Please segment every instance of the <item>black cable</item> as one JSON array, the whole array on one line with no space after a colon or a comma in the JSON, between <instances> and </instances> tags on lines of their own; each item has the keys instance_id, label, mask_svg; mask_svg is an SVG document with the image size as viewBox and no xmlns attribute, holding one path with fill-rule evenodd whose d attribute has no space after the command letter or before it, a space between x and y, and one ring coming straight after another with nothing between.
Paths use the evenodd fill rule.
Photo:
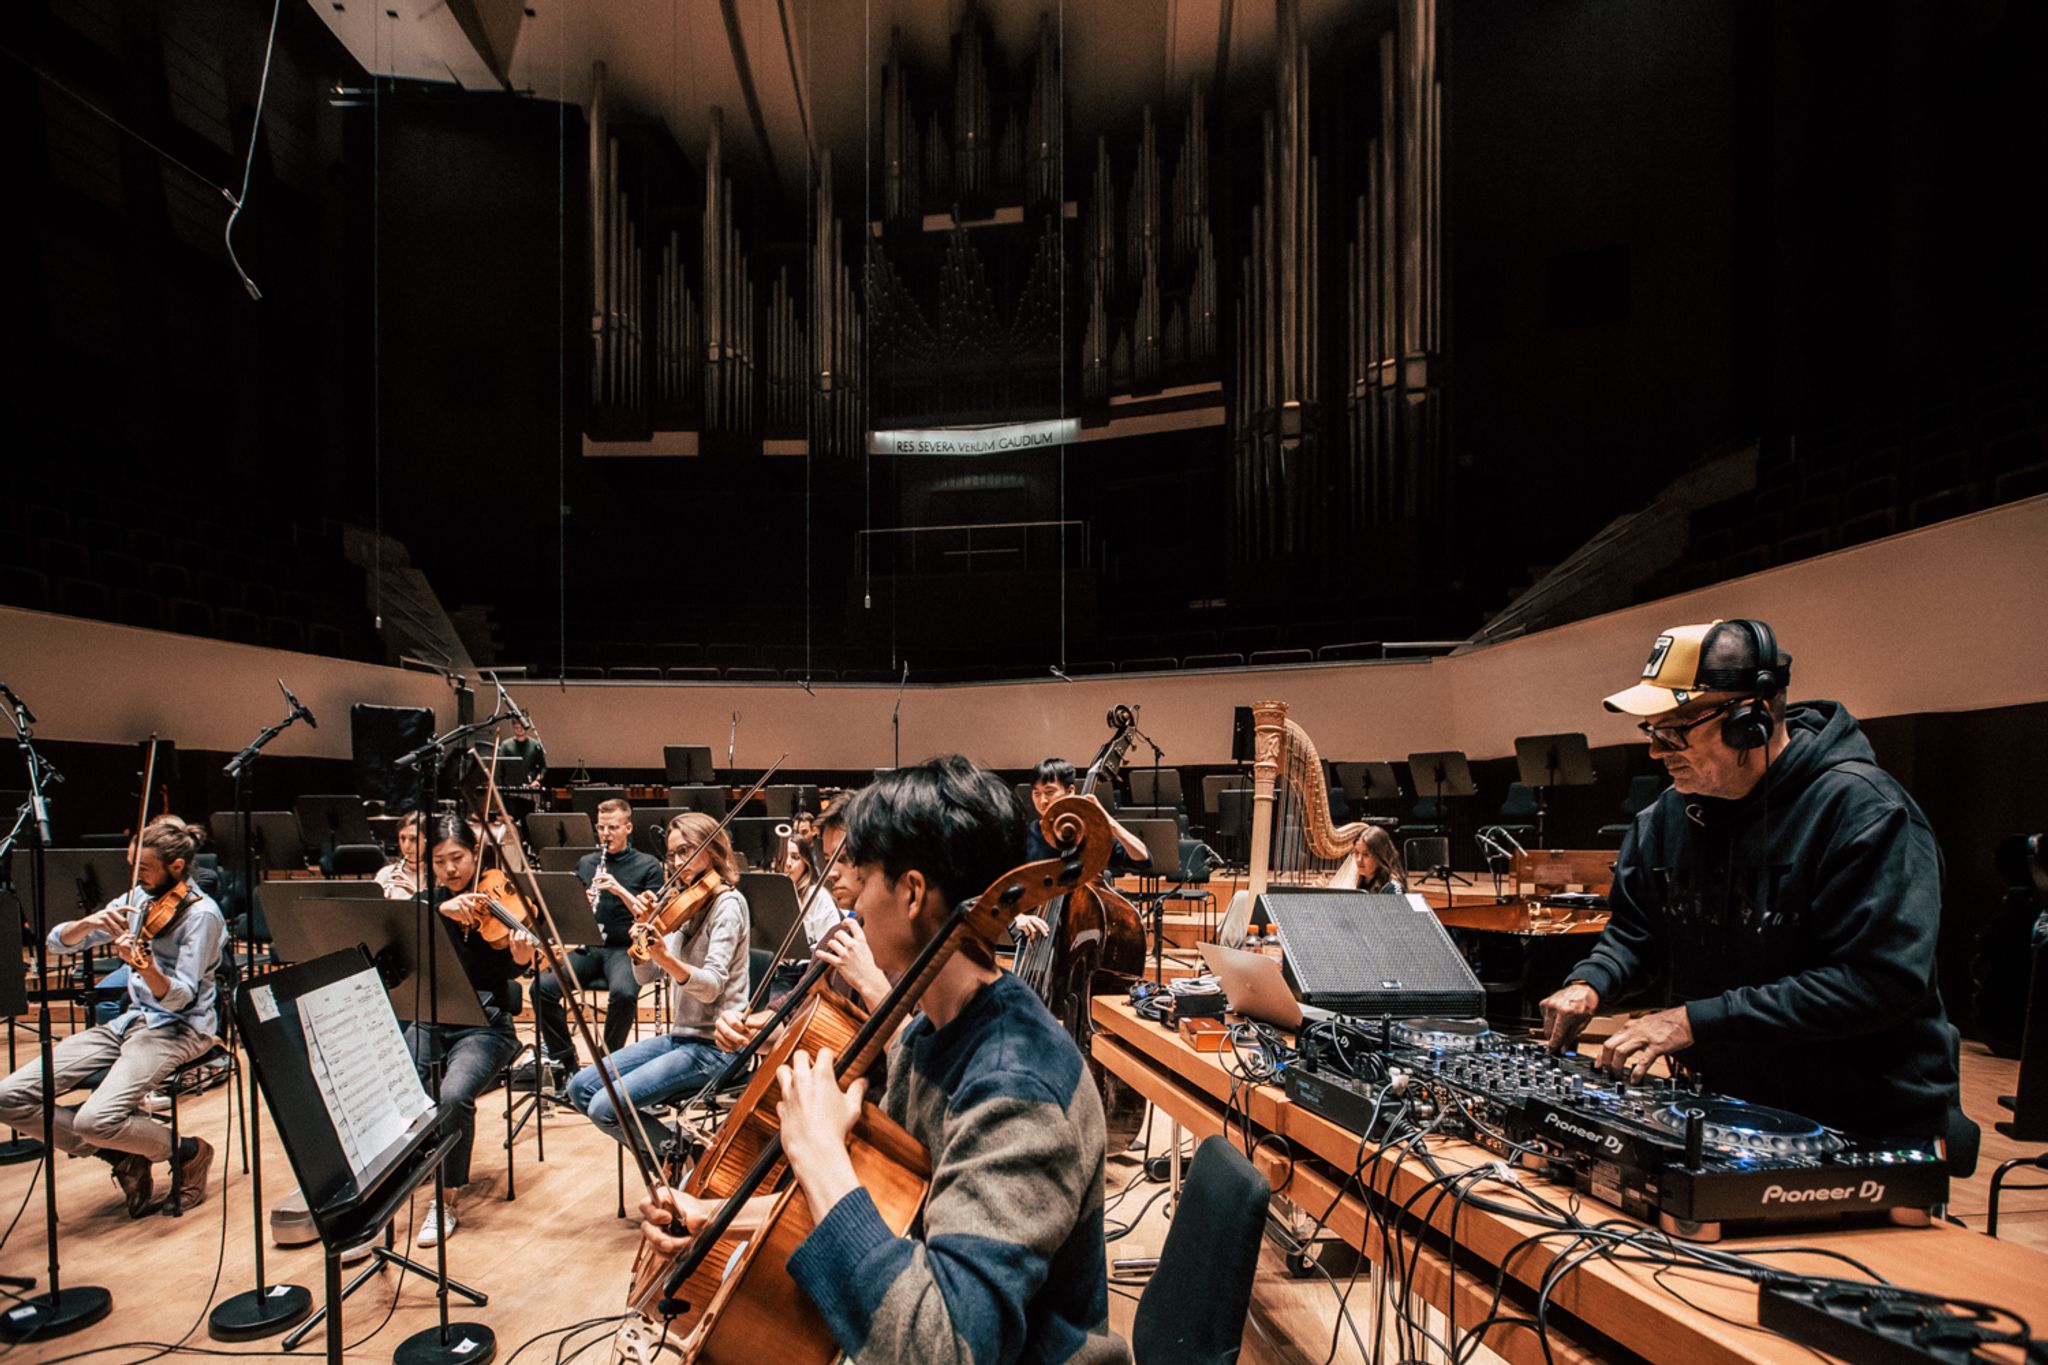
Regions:
<instances>
[{"instance_id":1,"label":"black cable","mask_svg":"<svg viewBox=\"0 0 2048 1365\"><path fill-rule=\"evenodd\" d=\"M31 1172L31 1178L24 1193L22 1204L18 1208L5 1233L0 1233L0 1251L4 1248L20 1221L40 1179L44 1176L47 1167L48 1153L46 1148L37 1158L36 1169Z\"/></svg>"}]
</instances>

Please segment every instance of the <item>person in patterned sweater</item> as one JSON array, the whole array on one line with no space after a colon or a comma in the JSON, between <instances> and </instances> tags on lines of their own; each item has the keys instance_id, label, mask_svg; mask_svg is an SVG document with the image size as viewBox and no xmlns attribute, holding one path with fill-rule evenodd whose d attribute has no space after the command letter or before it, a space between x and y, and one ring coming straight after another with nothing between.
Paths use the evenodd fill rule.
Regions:
<instances>
[{"instance_id":1,"label":"person in patterned sweater","mask_svg":"<svg viewBox=\"0 0 2048 1365\"><path fill-rule=\"evenodd\" d=\"M1104 1201L1104 1120L1095 1086L1073 1041L1027 985L998 970L985 946L969 936L939 974L891 1045L882 1109L928 1148L932 1165L930 1192L912 1236L893 1236L854 1172L845 1147L867 1089L863 1080L841 1091L830 1052L796 1057L780 1076L782 1144L817 1225L789 1260L788 1269L853 1362L1125 1362L1129 1348L1108 1329ZM846 856L860 877L857 902L875 959L891 976L905 971L961 898L978 894L1021 859L1021 840L1009 794L1002 781L955 755L888 773L858 795L847 812ZM677 1217L694 1233L718 1205L665 1191L642 1204L644 1237L665 1252L683 1245L668 1231ZM769 1197L761 1196L735 1226L757 1219Z\"/></svg>"}]
</instances>

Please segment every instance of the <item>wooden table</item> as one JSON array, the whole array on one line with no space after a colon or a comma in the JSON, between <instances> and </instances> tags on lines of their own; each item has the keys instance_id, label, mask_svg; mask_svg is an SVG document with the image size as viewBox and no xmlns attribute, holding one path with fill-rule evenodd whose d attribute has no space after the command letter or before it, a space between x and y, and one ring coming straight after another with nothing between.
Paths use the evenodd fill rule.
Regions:
<instances>
[{"instance_id":1,"label":"wooden table","mask_svg":"<svg viewBox=\"0 0 2048 1365\"><path fill-rule=\"evenodd\" d=\"M1552 1292L1551 1352L1555 1360L1627 1360L1742 1365L1755 1361L1812 1365L1814 1353L1756 1327L1756 1291L1748 1281L1690 1270L1666 1271L1663 1279L1684 1294L1690 1305L1652 1279L1652 1268L1595 1257L1564 1276ZM1952 1226L1832 1228L1819 1222L1759 1238L1728 1238L1717 1249L1739 1253L1749 1248L1796 1245L1849 1255L1903 1286L1991 1302L2034 1317L2037 1332L2048 1287L2048 1255ZM1381 1226L1348 1176L1361 1159L1359 1136L1294 1104L1275 1085L1237 1086L1238 1103L1254 1134L1270 1134L1293 1147L1292 1161L1277 1140L1257 1143L1253 1160L1284 1196L1313 1215L1332 1207L1326 1228L1380 1265L1390 1259ZM1095 1058L1147 1096L1173 1123L1200 1138L1222 1132L1234 1085L1220 1054L1197 1053L1176 1034L1137 1017L1121 997L1099 996L1092 1002ZM1461 1333L1485 1316L1502 1262L1512 1291L1503 1308L1525 1313L1566 1237L1520 1246L1539 1225L1467 1205L1457 1212L1454 1268L1439 1251L1424 1251L1416 1262L1412 1294L1443 1312L1453 1311ZM1415 1195L1433 1174L1414 1158L1367 1162L1362 1181L1396 1204ZM1543 1362L1543 1346L1528 1329L1495 1327L1483 1344L1515 1365ZM1430 1139L1430 1149L1444 1170L1465 1169L1495 1161L1493 1154L1459 1140ZM1854 1275L1848 1267L1823 1255L1770 1256L1771 1265L1802 1273ZM1560 1204L1570 1190L1523 1171L1517 1177L1531 1189ZM1427 1222L1440 1233L1451 1233L1451 1200L1435 1204ZM1588 1199L1580 1215L1589 1223L1624 1215ZM1414 1205L1417 1217L1432 1209L1432 1191ZM1229 1132L1242 1145L1242 1122L1233 1114ZM1371 1304L1368 1285L1354 1299Z\"/></svg>"}]
</instances>

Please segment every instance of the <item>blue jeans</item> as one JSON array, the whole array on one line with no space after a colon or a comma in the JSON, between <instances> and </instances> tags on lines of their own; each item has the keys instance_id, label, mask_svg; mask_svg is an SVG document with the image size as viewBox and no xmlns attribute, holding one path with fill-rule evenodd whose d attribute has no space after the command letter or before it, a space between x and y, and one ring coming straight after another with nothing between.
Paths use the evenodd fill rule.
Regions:
<instances>
[{"instance_id":1,"label":"blue jeans","mask_svg":"<svg viewBox=\"0 0 2048 1365\"><path fill-rule=\"evenodd\" d=\"M407 1025L405 1034L408 1047L424 1081L433 1062L440 1059L443 1067L438 1100L441 1109L454 1111L445 1122L461 1136L444 1160L443 1183L451 1190L459 1189L470 1181L470 1164L475 1130L476 1100L518 1052L520 1044L510 1021L496 1027Z\"/></svg>"},{"instance_id":2,"label":"blue jeans","mask_svg":"<svg viewBox=\"0 0 2048 1365\"><path fill-rule=\"evenodd\" d=\"M649 1106L694 1093L723 1069L730 1056L705 1040L666 1034L637 1042L613 1054L609 1069L623 1098L641 1112L644 1125L660 1126L660 1121L645 1113ZM569 1080L567 1091L570 1101L605 1133L623 1144L625 1139L620 1120L595 1064L581 1069Z\"/></svg>"}]
</instances>

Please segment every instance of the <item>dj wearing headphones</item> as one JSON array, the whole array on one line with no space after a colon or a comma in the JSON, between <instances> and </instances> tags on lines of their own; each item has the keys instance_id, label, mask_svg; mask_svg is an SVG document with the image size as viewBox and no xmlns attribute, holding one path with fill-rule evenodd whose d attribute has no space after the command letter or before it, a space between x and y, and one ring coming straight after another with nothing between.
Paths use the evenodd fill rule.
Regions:
<instances>
[{"instance_id":1,"label":"dj wearing headphones","mask_svg":"<svg viewBox=\"0 0 2048 1365\"><path fill-rule=\"evenodd\" d=\"M1899 784L1881 769L1852 715L1837 701L1785 702L1792 662L1762 621L1739 620L1673 628L1657 638L1640 683L1605 699L1608 710L1634 715L1673 786L1637 816L1617 855L1610 924L1561 989L1541 1003L1546 1041L1554 1051L1570 1046L1596 1010L1638 990L1657 994L1667 1006L1626 1023L1601 1049L1600 1065L1635 1080L1659 1057L1674 1055L1708 1088L1865 1134L1921 1138L1942 1134L1958 1086L1944 1010L1934 981L1942 864L1928 820Z\"/></svg>"}]
</instances>

